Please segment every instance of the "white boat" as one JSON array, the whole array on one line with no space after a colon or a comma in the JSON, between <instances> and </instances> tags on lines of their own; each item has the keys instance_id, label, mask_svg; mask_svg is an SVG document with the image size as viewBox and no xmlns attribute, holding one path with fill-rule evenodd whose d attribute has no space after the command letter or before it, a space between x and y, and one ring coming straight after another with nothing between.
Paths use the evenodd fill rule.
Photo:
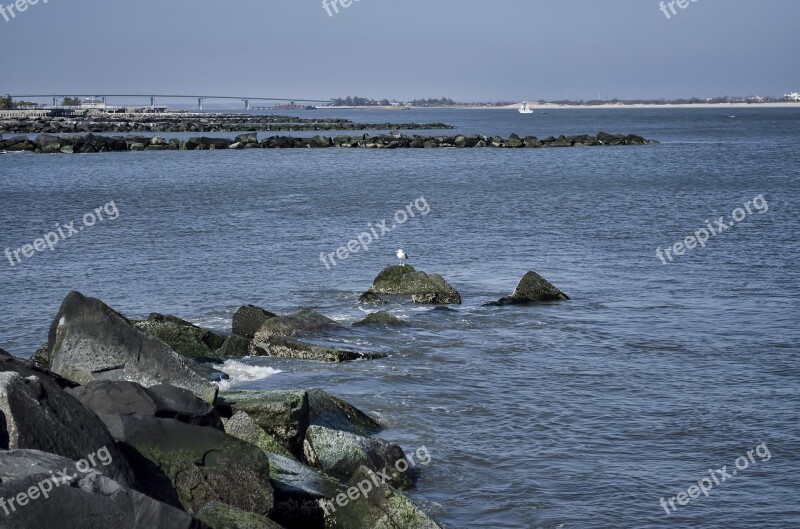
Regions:
<instances>
[{"instance_id":1,"label":"white boat","mask_svg":"<svg viewBox=\"0 0 800 529\"><path fill-rule=\"evenodd\" d=\"M523 103L522 107L518 109L519 113L524 114L532 114L533 110L529 107L526 101L523 101Z\"/></svg>"}]
</instances>

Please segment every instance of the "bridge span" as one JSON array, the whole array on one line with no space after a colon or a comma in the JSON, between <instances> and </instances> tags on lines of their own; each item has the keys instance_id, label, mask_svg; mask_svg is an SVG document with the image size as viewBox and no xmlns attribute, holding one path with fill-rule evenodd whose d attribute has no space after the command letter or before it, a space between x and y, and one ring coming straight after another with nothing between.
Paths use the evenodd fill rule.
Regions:
<instances>
[{"instance_id":1,"label":"bridge span","mask_svg":"<svg viewBox=\"0 0 800 529\"><path fill-rule=\"evenodd\" d=\"M8 94L15 99L31 99L52 98L54 108L58 105L58 100L67 97L92 98L106 104L108 99L113 98L142 98L149 99L151 108L155 108L157 99L193 99L197 101L197 106L198 110L203 110L203 103L207 100L239 100L243 102L245 110L251 109L251 102L256 101L261 101L315 103L332 103L332 100L322 99L300 99L265 97L237 96L193 95L171 94L80 94L73 93L69 94L63 94L51 93L49 94Z\"/></svg>"}]
</instances>

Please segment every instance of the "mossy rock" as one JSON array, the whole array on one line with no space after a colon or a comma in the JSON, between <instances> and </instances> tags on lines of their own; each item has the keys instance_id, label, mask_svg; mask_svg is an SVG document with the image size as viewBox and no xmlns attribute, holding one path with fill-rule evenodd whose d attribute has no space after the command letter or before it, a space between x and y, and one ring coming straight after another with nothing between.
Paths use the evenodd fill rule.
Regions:
<instances>
[{"instance_id":1,"label":"mossy rock","mask_svg":"<svg viewBox=\"0 0 800 529\"><path fill-rule=\"evenodd\" d=\"M396 265L385 268L375 279L369 291L375 294L394 295L411 295L414 303L453 304L461 304L461 295L438 274L427 274L421 271L416 271L412 265Z\"/></svg>"},{"instance_id":2,"label":"mossy rock","mask_svg":"<svg viewBox=\"0 0 800 529\"><path fill-rule=\"evenodd\" d=\"M154 313L149 316L147 320L132 322L134 326L143 332L161 340L182 356L202 361L219 361L221 358L216 351L224 344L224 338L210 331L173 316L166 316Z\"/></svg>"},{"instance_id":3,"label":"mossy rock","mask_svg":"<svg viewBox=\"0 0 800 529\"><path fill-rule=\"evenodd\" d=\"M403 320L396 317L385 311L379 311L370 314L360 321L353 324L354 327L379 325L400 326L405 326L408 324Z\"/></svg>"}]
</instances>

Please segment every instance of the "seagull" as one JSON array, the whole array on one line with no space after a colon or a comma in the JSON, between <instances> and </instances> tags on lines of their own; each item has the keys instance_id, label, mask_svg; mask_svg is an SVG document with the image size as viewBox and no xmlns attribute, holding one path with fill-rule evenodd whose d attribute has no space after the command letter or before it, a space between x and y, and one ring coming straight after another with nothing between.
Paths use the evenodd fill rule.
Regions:
<instances>
[{"instance_id":1,"label":"seagull","mask_svg":"<svg viewBox=\"0 0 800 529\"><path fill-rule=\"evenodd\" d=\"M404 249L399 249L396 254L397 258L401 260L401 266L405 266L405 261L410 257L402 250Z\"/></svg>"}]
</instances>

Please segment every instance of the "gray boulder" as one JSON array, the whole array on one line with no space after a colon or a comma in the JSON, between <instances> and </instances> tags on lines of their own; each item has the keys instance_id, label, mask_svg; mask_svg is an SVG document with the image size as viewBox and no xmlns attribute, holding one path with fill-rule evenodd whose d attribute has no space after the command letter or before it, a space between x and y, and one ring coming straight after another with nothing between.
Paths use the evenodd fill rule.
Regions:
<instances>
[{"instance_id":1,"label":"gray boulder","mask_svg":"<svg viewBox=\"0 0 800 529\"><path fill-rule=\"evenodd\" d=\"M0 498L11 498L17 501L2 514L3 521L0 525L11 528L43 528L55 526L65 529L147 529L159 528L182 529L203 529L207 526L179 509L167 505L126 487L94 470L83 472L85 466L78 467L75 461L52 454L33 450L15 450L8 452L0 452ZM25 503L19 502L21 494Z\"/></svg>"},{"instance_id":2,"label":"gray boulder","mask_svg":"<svg viewBox=\"0 0 800 529\"><path fill-rule=\"evenodd\" d=\"M373 292L368 291L359 296L358 303L362 304L381 305L389 303Z\"/></svg>"},{"instance_id":3,"label":"gray boulder","mask_svg":"<svg viewBox=\"0 0 800 529\"><path fill-rule=\"evenodd\" d=\"M266 342L268 337L277 336L309 336L318 335L324 332L344 329L343 327L335 321L311 309L304 309L296 313L284 316L279 316L265 320L253 336L254 342Z\"/></svg>"},{"instance_id":4,"label":"gray boulder","mask_svg":"<svg viewBox=\"0 0 800 529\"><path fill-rule=\"evenodd\" d=\"M282 529L282 527L268 518L233 507L219 502L213 501L206 504L196 515L197 519L208 525L212 529Z\"/></svg>"},{"instance_id":5,"label":"gray boulder","mask_svg":"<svg viewBox=\"0 0 800 529\"><path fill-rule=\"evenodd\" d=\"M248 356L250 353L251 339L234 334L229 336L228 336L223 344L217 352L218 356L222 358L235 357L241 357Z\"/></svg>"},{"instance_id":6,"label":"gray boulder","mask_svg":"<svg viewBox=\"0 0 800 529\"><path fill-rule=\"evenodd\" d=\"M278 440L267 432L261 427L245 412L239 411L229 418L224 420L224 429L227 434L247 442L256 446L264 451L281 455L285 457L294 458L294 455Z\"/></svg>"},{"instance_id":7,"label":"gray boulder","mask_svg":"<svg viewBox=\"0 0 800 529\"><path fill-rule=\"evenodd\" d=\"M217 392L217 386L203 379L187 367L178 354L162 341L139 331L124 317L97 299L86 297L77 292L70 292L64 300L50 328L47 349L39 358L47 368L64 377L79 384L86 384L94 380L123 380L136 381L146 387L166 383L187 389L208 402L213 402Z\"/></svg>"},{"instance_id":8,"label":"gray boulder","mask_svg":"<svg viewBox=\"0 0 800 529\"><path fill-rule=\"evenodd\" d=\"M374 471L383 471L389 478L387 483L397 488L412 486L415 476L401 447L379 438L370 438L313 425L307 428L304 445L304 455L309 464L343 481L347 481L362 465Z\"/></svg>"},{"instance_id":9,"label":"gray boulder","mask_svg":"<svg viewBox=\"0 0 800 529\"><path fill-rule=\"evenodd\" d=\"M53 381L41 376L31 376L26 378L15 372L0 372L0 448L40 450L78 461L102 451L107 454L112 461L98 470L125 486L133 484L131 471L121 453L117 450L114 440L101 420L75 398L64 391Z\"/></svg>"},{"instance_id":10,"label":"gray boulder","mask_svg":"<svg viewBox=\"0 0 800 529\"><path fill-rule=\"evenodd\" d=\"M241 307L234 313L232 321L232 334L252 339L261 326L268 320L277 317L276 315L259 307L252 305L246 305Z\"/></svg>"},{"instance_id":11,"label":"gray boulder","mask_svg":"<svg viewBox=\"0 0 800 529\"><path fill-rule=\"evenodd\" d=\"M318 471L300 463L296 459L285 457L277 454L267 453L270 463L271 481L274 487L275 499L271 517L287 527L318 528L324 527L324 512L319 503L327 498L332 498L344 491L344 487L336 480Z\"/></svg>"},{"instance_id":12,"label":"gray boulder","mask_svg":"<svg viewBox=\"0 0 800 529\"><path fill-rule=\"evenodd\" d=\"M128 415L121 418L122 447L135 472L138 482L155 498L170 504L181 507L190 513L197 513L210 501L218 501L244 511L266 516L273 505L273 492L269 480L269 463L265 454L258 448L213 428L190 425L176 420L145 416Z\"/></svg>"},{"instance_id":13,"label":"gray boulder","mask_svg":"<svg viewBox=\"0 0 800 529\"><path fill-rule=\"evenodd\" d=\"M168 345L181 356L200 361L220 361L217 351L223 344L224 339L213 332L176 317L152 313L147 320L132 322L135 327L149 335L159 339Z\"/></svg>"},{"instance_id":14,"label":"gray boulder","mask_svg":"<svg viewBox=\"0 0 800 529\"><path fill-rule=\"evenodd\" d=\"M139 416L148 416L175 419L185 423L222 429L222 421L216 409L187 390L167 385L158 385L146 388L135 382L119 381L94 381L87 385L67 391L98 416L104 423L115 440L123 440L122 417L130 415Z\"/></svg>"},{"instance_id":15,"label":"gray boulder","mask_svg":"<svg viewBox=\"0 0 800 529\"><path fill-rule=\"evenodd\" d=\"M354 327L383 325L396 326L404 326L408 324L405 321L392 315L385 311L379 311L370 314L360 321L353 324Z\"/></svg>"},{"instance_id":16,"label":"gray boulder","mask_svg":"<svg viewBox=\"0 0 800 529\"><path fill-rule=\"evenodd\" d=\"M438 304L461 304L461 295L438 274L429 275L423 272L415 270L413 266L407 265L403 266L395 265L386 268L377 276L369 290L373 294L396 295L411 295L413 303Z\"/></svg>"},{"instance_id":17,"label":"gray boulder","mask_svg":"<svg viewBox=\"0 0 800 529\"><path fill-rule=\"evenodd\" d=\"M442 529L439 525L412 503L406 496L382 481L381 477L362 465L353 475L348 483L349 491L354 491L355 501L346 495L340 494L324 503L325 517L325 527L331 529ZM360 490L368 490L366 496Z\"/></svg>"},{"instance_id":18,"label":"gray boulder","mask_svg":"<svg viewBox=\"0 0 800 529\"><path fill-rule=\"evenodd\" d=\"M544 302L569 300L569 297L535 272L529 271L520 281L511 296L502 298L496 302L489 303L488 306L499 306L525 304L540 302Z\"/></svg>"},{"instance_id":19,"label":"gray boulder","mask_svg":"<svg viewBox=\"0 0 800 529\"><path fill-rule=\"evenodd\" d=\"M307 391L309 425L316 425L364 436L371 435L380 431L382 427L378 422L359 409L345 401L322 390L314 388Z\"/></svg>"},{"instance_id":20,"label":"gray boulder","mask_svg":"<svg viewBox=\"0 0 800 529\"><path fill-rule=\"evenodd\" d=\"M254 340L250 346L250 354L254 356L270 356L274 357L337 362L377 359L389 356L384 353L374 353L360 352L310 344L282 336L269 336L260 341Z\"/></svg>"}]
</instances>

